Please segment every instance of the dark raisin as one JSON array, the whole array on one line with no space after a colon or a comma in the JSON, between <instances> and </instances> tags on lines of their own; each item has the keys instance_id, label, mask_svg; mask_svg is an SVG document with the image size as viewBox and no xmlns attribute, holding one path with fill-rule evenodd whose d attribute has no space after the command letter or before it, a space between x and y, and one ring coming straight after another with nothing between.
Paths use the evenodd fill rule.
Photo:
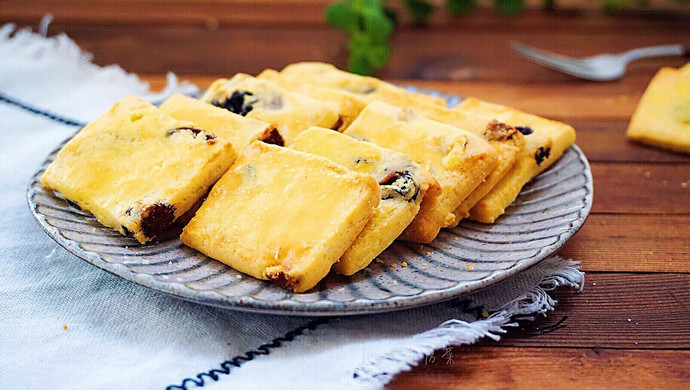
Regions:
<instances>
[{"instance_id":1,"label":"dark raisin","mask_svg":"<svg viewBox=\"0 0 690 390\"><path fill-rule=\"evenodd\" d=\"M272 126L264 130L264 136L262 140L264 143L271 144L279 146L284 146L284 140L282 136L276 127Z\"/></svg>"},{"instance_id":2,"label":"dark raisin","mask_svg":"<svg viewBox=\"0 0 690 390\"><path fill-rule=\"evenodd\" d=\"M80 211L82 211L81 207L76 203L70 200L65 198L65 200L68 204L74 208L75 208Z\"/></svg>"},{"instance_id":3,"label":"dark raisin","mask_svg":"<svg viewBox=\"0 0 690 390\"><path fill-rule=\"evenodd\" d=\"M134 233L126 227L123 225L122 224L122 228L124 232L125 236L130 237L134 237Z\"/></svg>"},{"instance_id":4,"label":"dark raisin","mask_svg":"<svg viewBox=\"0 0 690 390\"><path fill-rule=\"evenodd\" d=\"M515 127L518 131L524 135L528 135L533 133L533 129L527 126L519 126Z\"/></svg>"},{"instance_id":5,"label":"dark raisin","mask_svg":"<svg viewBox=\"0 0 690 390\"><path fill-rule=\"evenodd\" d=\"M204 130L191 127L179 127L177 128L173 128L166 131L166 137L170 136L176 132L181 131L190 131L193 135L195 139L199 134L203 133L206 141L209 145L216 144L216 138L214 134L209 133Z\"/></svg>"},{"instance_id":6,"label":"dark raisin","mask_svg":"<svg viewBox=\"0 0 690 390\"><path fill-rule=\"evenodd\" d=\"M225 98L223 101L217 100L212 101L212 105L222 108L229 110L229 111L242 116L246 116L253 109L253 105L257 100L255 99L249 102L247 102L246 96L253 96L253 93L247 91L239 90L234 92L233 92L231 96Z\"/></svg>"},{"instance_id":7,"label":"dark raisin","mask_svg":"<svg viewBox=\"0 0 690 390\"><path fill-rule=\"evenodd\" d=\"M386 177L378 183L381 187L381 199L384 200L396 197L400 197L409 202L415 201L419 193L419 188L410 174L409 171L395 171L386 176Z\"/></svg>"},{"instance_id":8,"label":"dark raisin","mask_svg":"<svg viewBox=\"0 0 690 390\"><path fill-rule=\"evenodd\" d=\"M341 126L343 125L343 121L341 116L339 116L337 121L332 125L331 129L334 130L339 131Z\"/></svg>"},{"instance_id":9,"label":"dark raisin","mask_svg":"<svg viewBox=\"0 0 690 390\"><path fill-rule=\"evenodd\" d=\"M535 153L535 158L537 165L541 165L542 162L550 156L550 148L548 147L539 147L537 151Z\"/></svg>"},{"instance_id":10,"label":"dark raisin","mask_svg":"<svg viewBox=\"0 0 690 390\"><path fill-rule=\"evenodd\" d=\"M140 213L141 217L141 230L144 235L149 238L153 238L159 235L174 222L174 207L170 205L161 203L157 203L152 205L149 205L142 209Z\"/></svg>"}]
</instances>

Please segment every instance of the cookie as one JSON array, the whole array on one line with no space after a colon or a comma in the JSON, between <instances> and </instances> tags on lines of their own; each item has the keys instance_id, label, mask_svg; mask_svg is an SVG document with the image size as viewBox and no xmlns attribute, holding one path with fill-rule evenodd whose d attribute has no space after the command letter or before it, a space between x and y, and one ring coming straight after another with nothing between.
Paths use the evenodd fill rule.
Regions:
<instances>
[{"instance_id":1,"label":"cookie","mask_svg":"<svg viewBox=\"0 0 690 390\"><path fill-rule=\"evenodd\" d=\"M331 128L338 123L338 114L332 105L311 98L285 89L269 80L255 78L249 75L239 73L229 80L225 79L216 80L209 88L201 100L240 115L261 120L270 123L278 124L286 144L300 132L312 126Z\"/></svg>"},{"instance_id":2,"label":"cookie","mask_svg":"<svg viewBox=\"0 0 690 390\"><path fill-rule=\"evenodd\" d=\"M396 239L412 221L419 211L422 201L428 193L437 197L441 190L440 185L427 171L404 154L383 148L371 143L359 140L331 130L313 127L299 134L291 145L293 149L322 156L327 158L354 171L372 176L381 186L381 200L370 220L352 244L332 267L336 272L346 275L351 275L364 268Z\"/></svg>"},{"instance_id":3,"label":"cookie","mask_svg":"<svg viewBox=\"0 0 690 390\"><path fill-rule=\"evenodd\" d=\"M345 91L302 82L286 78L276 71L271 69L266 69L256 77L258 78L270 80L284 88L310 97L320 101L330 103L338 112L339 118L335 125L330 128L341 132L350 125L363 109L367 105L362 99L355 95Z\"/></svg>"},{"instance_id":4,"label":"cookie","mask_svg":"<svg viewBox=\"0 0 690 390\"><path fill-rule=\"evenodd\" d=\"M315 62L302 62L286 66L281 72L284 77L297 82L313 84L342 90L353 94L362 99L366 104L376 100L382 100L395 105L409 106L416 102L448 106L443 98L417 93L413 93L376 78L362 76L343 71L330 64Z\"/></svg>"},{"instance_id":5,"label":"cookie","mask_svg":"<svg viewBox=\"0 0 690 390\"><path fill-rule=\"evenodd\" d=\"M231 144L191 122L173 119L148 102L131 97L118 102L107 112L86 126L64 146L42 176L41 183L47 188L58 192L67 200L92 213L102 224L145 243L158 237L205 195L209 189L236 159L236 154Z\"/></svg>"},{"instance_id":6,"label":"cookie","mask_svg":"<svg viewBox=\"0 0 690 390\"><path fill-rule=\"evenodd\" d=\"M664 67L654 76L644 93L633 115L627 130L627 137L632 140L643 143L680 152L690 153L690 63L679 69Z\"/></svg>"},{"instance_id":7,"label":"cookie","mask_svg":"<svg viewBox=\"0 0 690 390\"><path fill-rule=\"evenodd\" d=\"M191 121L215 135L231 142L235 149L240 152L249 145L252 141L257 140L281 146L285 145L284 140L277 126L256 119L244 117L221 108L210 105L202 101L179 94L175 94L166 100L160 107L161 111L176 119Z\"/></svg>"},{"instance_id":8,"label":"cookie","mask_svg":"<svg viewBox=\"0 0 690 390\"><path fill-rule=\"evenodd\" d=\"M497 164L498 156L495 150L482 138L474 134L443 123L430 120L408 108L400 108L376 100L367 106L356 120L344 133L405 154L430 172L443 188L439 197L431 197L423 200L419 214L401 235L401 239L417 242L427 243L433 240L441 228L449 226L455 219L453 212L462 202L489 174Z\"/></svg>"},{"instance_id":9,"label":"cookie","mask_svg":"<svg viewBox=\"0 0 690 390\"><path fill-rule=\"evenodd\" d=\"M470 210L496 186L500 181L513 167L525 145L525 141L523 135L512 126L493 120L486 125L484 137L499 155L498 162L495 168L485 179L461 204L454 212L455 220L449 227L453 227L457 226L461 220L470 216Z\"/></svg>"},{"instance_id":10,"label":"cookie","mask_svg":"<svg viewBox=\"0 0 690 390\"><path fill-rule=\"evenodd\" d=\"M454 108L470 117L488 121L495 119L512 126L524 135L525 145L509 172L503 176L495 186L471 209L469 218L475 220L486 223L493 223L516 198L524 185L530 180L553 164L575 142L575 130L570 126L560 122L550 120L505 106L486 102L473 98L467 98Z\"/></svg>"},{"instance_id":11,"label":"cookie","mask_svg":"<svg viewBox=\"0 0 690 390\"><path fill-rule=\"evenodd\" d=\"M242 272L260 279L269 279L294 292L303 292L312 288L325 276L363 229L373 214L381 195L378 184L371 176L354 172L322 157L255 141L240 156L238 160L218 182L194 217L184 229L181 238L183 243Z\"/></svg>"}]
</instances>

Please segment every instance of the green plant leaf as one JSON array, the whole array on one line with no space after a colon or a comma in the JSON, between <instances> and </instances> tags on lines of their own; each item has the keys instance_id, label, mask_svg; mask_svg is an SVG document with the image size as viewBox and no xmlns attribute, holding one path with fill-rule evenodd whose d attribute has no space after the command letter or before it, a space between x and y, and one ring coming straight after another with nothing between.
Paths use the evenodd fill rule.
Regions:
<instances>
[{"instance_id":1,"label":"green plant leaf","mask_svg":"<svg viewBox=\"0 0 690 390\"><path fill-rule=\"evenodd\" d=\"M476 0L446 0L446 4L449 12L453 15L457 16L466 14L467 13L476 6Z\"/></svg>"},{"instance_id":2,"label":"green plant leaf","mask_svg":"<svg viewBox=\"0 0 690 390\"><path fill-rule=\"evenodd\" d=\"M495 5L498 12L506 15L511 14L515 14L519 12L523 9L524 5L524 0L496 0Z\"/></svg>"},{"instance_id":3,"label":"green plant leaf","mask_svg":"<svg viewBox=\"0 0 690 390\"><path fill-rule=\"evenodd\" d=\"M422 0L403 0L406 8L412 17L413 21L417 24L425 24L428 20L435 9L432 4Z\"/></svg>"},{"instance_id":4,"label":"green plant leaf","mask_svg":"<svg viewBox=\"0 0 690 390\"><path fill-rule=\"evenodd\" d=\"M362 13L363 17L364 31L373 41L385 41L393 29L393 22L385 16L382 9L375 10L369 9Z\"/></svg>"},{"instance_id":5,"label":"green plant leaf","mask_svg":"<svg viewBox=\"0 0 690 390\"><path fill-rule=\"evenodd\" d=\"M341 2L336 2L327 7L325 11L325 15L327 22L333 26L342 30L350 34L357 30L357 16L351 5Z\"/></svg>"},{"instance_id":6,"label":"green plant leaf","mask_svg":"<svg viewBox=\"0 0 690 390\"><path fill-rule=\"evenodd\" d=\"M364 75L369 75L372 73L373 69L371 65L368 61L365 56L359 55L355 56L353 53L348 61L348 67L349 71L357 74Z\"/></svg>"},{"instance_id":7,"label":"green plant leaf","mask_svg":"<svg viewBox=\"0 0 690 390\"><path fill-rule=\"evenodd\" d=\"M379 68L384 66L388 62L390 54L390 46L386 43L379 43L370 46L366 53L366 58L368 63L374 68Z\"/></svg>"}]
</instances>

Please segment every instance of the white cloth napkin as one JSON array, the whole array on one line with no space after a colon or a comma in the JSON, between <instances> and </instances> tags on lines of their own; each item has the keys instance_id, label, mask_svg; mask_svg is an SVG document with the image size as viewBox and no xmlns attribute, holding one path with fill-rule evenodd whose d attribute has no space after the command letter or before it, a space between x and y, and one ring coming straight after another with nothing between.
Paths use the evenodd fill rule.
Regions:
<instances>
[{"instance_id":1,"label":"white cloth napkin","mask_svg":"<svg viewBox=\"0 0 690 390\"><path fill-rule=\"evenodd\" d=\"M116 66L101 68L90 63L90 58L64 35L49 38L7 25L0 28L0 117L4 119L0 133L0 200L0 389L50 388L55 389L159 389L226 388L257 389L380 389L397 373L419 363L425 356L447 346L473 343L484 336L497 340L515 314L526 315L550 311L556 303L546 292L559 286L582 287L584 278L574 261L553 257L511 279L460 299L416 309L383 314L328 319L254 314L208 307L161 294L111 275L71 255L50 239L34 221L26 204L26 188L30 177L51 150L78 130L79 124L92 120L125 95L137 95L157 102L173 92L195 92L196 88L169 75L169 86L161 93L150 93L146 84Z\"/></svg>"}]
</instances>

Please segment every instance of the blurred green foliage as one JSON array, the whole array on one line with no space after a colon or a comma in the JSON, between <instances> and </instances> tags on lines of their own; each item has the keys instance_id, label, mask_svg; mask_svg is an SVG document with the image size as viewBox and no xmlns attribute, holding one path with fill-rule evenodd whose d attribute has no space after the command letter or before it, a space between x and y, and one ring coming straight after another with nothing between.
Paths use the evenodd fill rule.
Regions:
<instances>
[{"instance_id":1,"label":"blurred green foliage","mask_svg":"<svg viewBox=\"0 0 690 390\"><path fill-rule=\"evenodd\" d=\"M386 0L338 0L326 8L325 16L328 23L346 33L349 37L349 52L348 69L352 72L368 76L378 69L386 65L389 59L391 50L389 42L389 38L393 31L398 19L396 11L388 7ZM411 19L414 23L421 26L425 25L436 10L441 2L424 0L400 0ZM443 4L449 13L454 16L461 16L466 14L477 6L478 0L444 0ZM519 13L525 7L525 0L492 0L497 13L508 15ZM648 0L599 0L605 11L614 11L629 6L648 6ZM551 9L555 8L557 0L543 0L545 9ZM690 0L673 0L680 3L690 3Z\"/></svg>"}]
</instances>

